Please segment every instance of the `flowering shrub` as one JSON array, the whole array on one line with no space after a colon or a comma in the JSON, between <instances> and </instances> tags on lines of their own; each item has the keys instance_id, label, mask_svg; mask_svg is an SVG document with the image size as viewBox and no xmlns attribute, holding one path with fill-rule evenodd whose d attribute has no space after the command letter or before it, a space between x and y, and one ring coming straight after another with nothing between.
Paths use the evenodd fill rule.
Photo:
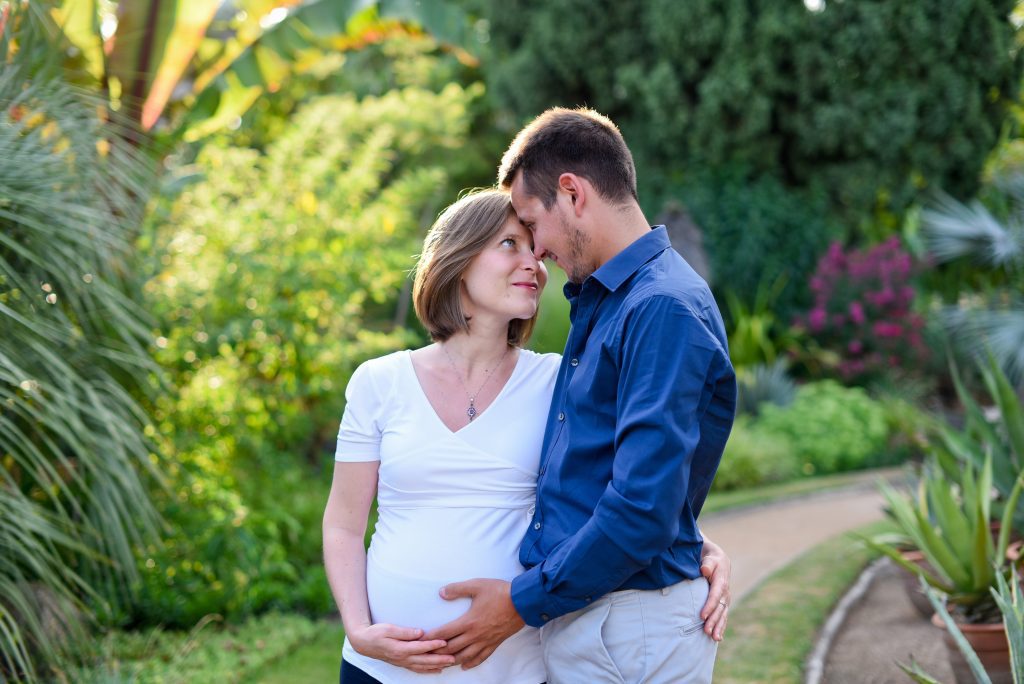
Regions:
<instances>
[{"instance_id":1,"label":"flowering shrub","mask_svg":"<svg viewBox=\"0 0 1024 684\"><path fill-rule=\"evenodd\" d=\"M839 243L833 243L819 261L815 274L809 282L814 302L809 312L796 321L823 349L836 353L835 370L844 381L853 382L874 378L889 369L916 365L927 358L928 352L922 340L923 318L912 309L916 293L912 283L914 268L910 255L902 249L898 239L893 238L865 250L845 251Z\"/></svg>"}]
</instances>

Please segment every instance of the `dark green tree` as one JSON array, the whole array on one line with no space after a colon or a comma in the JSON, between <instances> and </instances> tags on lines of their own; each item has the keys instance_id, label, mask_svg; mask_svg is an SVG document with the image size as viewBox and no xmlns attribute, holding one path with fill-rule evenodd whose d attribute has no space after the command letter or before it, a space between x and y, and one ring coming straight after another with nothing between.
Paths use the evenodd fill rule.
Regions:
<instances>
[{"instance_id":1,"label":"dark green tree","mask_svg":"<svg viewBox=\"0 0 1024 684\"><path fill-rule=\"evenodd\" d=\"M1014 0L992 0L827 2L816 12L796 0L653 0L641 4L605 0L485 0L492 55L485 62L496 97L523 119L553 105L591 105L617 120L637 158L643 198L649 209L692 170L740 165L756 175L774 174L789 188L823 188L832 211L850 228L899 215L927 187L940 187L962 198L975 192L982 163L997 142L1018 89L1023 67L1010 18Z\"/></svg>"}]
</instances>

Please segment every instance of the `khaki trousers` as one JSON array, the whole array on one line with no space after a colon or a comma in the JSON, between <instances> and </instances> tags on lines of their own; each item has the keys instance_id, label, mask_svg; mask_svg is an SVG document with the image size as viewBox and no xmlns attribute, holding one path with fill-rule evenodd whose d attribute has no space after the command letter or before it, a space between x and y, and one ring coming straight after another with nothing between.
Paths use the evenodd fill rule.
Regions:
<instances>
[{"instance_id":1,"label":"khaki trousers","mask_svg":"<svg viewBox=\"0 0 1024 684\"><path fill-rule=\"evenodd\" d=\"M685 581L659 590L627 590L612 592L584 608L556 619L542 627L540 633L549 684L694 684L711 682L717 643L703 632L703 622L699 614L708 595L708 582L703 578Z\"/></svg>"}]
</instances>

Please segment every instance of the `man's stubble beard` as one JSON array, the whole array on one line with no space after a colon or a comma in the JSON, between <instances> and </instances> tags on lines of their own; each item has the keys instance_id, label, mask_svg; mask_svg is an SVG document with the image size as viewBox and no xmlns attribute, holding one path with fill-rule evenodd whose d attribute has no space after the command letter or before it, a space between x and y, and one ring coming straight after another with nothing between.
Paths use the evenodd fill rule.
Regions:
<instances>
[{"instance_id":1,"label":"man's stubble beard","mask_svg":"<svg viewBox=\"0 0 1024 684\"><path fill-rule=\"evenodd\" d=\"M587 262L584 257L588 247L592 240L590 236L576 226L571 225L565 218L560 218L561 227L567 239L568 255L570 259L569 268L566 272L569 281L576 284L582 284L596 269L593 265Z\"/></svg>"}]
</instances>

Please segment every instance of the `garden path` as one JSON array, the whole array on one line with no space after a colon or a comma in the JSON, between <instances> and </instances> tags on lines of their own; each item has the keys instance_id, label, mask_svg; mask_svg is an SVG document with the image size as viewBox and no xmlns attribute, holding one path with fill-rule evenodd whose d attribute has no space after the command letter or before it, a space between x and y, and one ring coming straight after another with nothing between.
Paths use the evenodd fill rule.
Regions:
<instances>
[{"instance_id":1,"label":"garden path","mask_svg":"<svg viewBox=\"0 0 1024 684\"><path fill-rule=\"evenodd\" d=\"M732 601L737 604L730 614L733 620L743 620L742 599L770 575L816 545L843 533L883 518L883 500L875 483L879 475L876 471L854 485L772 503L701 516L700 526L703 533L725 548L733 562L731 586ZM824 658L822 682L826 684L905 684L911 681L894 663L898 660L908 663L912 654L923 667L943 682L951 681L951 673L943 649L930 624L915 613L903 589L900 573L893 565L883 565L843 621ZM886 474L889 480L898 479L894 470Z\"/></svg>"},{"instance_id":2,"label":"garden path","mask_svg":"<svg viewBox=\"0 0 1024 684\"><path fill-rule=\"evenodd\" d=\"M883 501L875 485L876 473L847 488L835 489L768 504L700 516L700 527L703 533L725 549L733 563L731 585L732 601L739 601L762 581L776 571L815 546L842 533L881 519Z\"/></svg>"}]
</instances>

